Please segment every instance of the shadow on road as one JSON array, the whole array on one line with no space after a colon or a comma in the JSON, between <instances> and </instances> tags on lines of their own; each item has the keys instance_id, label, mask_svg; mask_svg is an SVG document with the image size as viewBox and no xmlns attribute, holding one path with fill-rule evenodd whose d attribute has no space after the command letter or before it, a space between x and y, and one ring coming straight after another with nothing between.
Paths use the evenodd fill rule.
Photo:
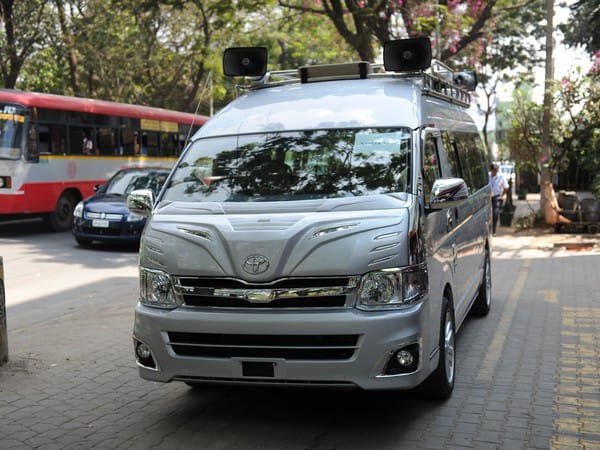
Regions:
<instances>
[{"instance_id":1,"label":"shadow on road","mask_svg":"<svg viewBox=\"0 0 600 450\"><path fill-rule=\"evenodd\" d=\"M165 417L166 426L180 427L192 430L203 424L204 429L210 423L239 425L234 434L239 433L237 442L246 445L252 443L260 447L261 442L294 442L296 438L301 442L311 442L310 449L319 446L329 447L328 441L342 448L349 446L356 448L387 446L388 442L378 442L385 435L387 440L391 435L397 437L410 429L413 422L422 420L427 414L437 411L445 403L427 400L414 391L369 392L358 390L345 390L335 391L318 389L215 387L202 386L191 389L185 396L181 397L178 412ZM255 435L256 441L249 437Z\"/></svg>"}]
</instances>

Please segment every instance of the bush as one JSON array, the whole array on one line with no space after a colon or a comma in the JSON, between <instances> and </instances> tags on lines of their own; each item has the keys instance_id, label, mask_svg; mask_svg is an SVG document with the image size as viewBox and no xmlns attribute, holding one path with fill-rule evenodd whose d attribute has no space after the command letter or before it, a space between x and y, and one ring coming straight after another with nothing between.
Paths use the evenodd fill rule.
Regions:
<instances>
[{"instance_id":1,"label":"bush","mask_svg":"<svg viewBox=\"0 0 600 450\"><path fill-rule=\"evenodd\" d=\"M595 197L600 199L600 175L596 175L596 176L593 181L591 187L591 189Z\"/></svg>"},{"instance_id":2,"label":"bush","mask_svg":"<svg viewBox=\"0 0 600 450\"><path fill-rule=\"evenodd\" d=\"M514 226L518 229L523 229L543 227L545 226L545 220L541 209L524 216L517 217L514 222Z\"/></svg>"}]
</instances>

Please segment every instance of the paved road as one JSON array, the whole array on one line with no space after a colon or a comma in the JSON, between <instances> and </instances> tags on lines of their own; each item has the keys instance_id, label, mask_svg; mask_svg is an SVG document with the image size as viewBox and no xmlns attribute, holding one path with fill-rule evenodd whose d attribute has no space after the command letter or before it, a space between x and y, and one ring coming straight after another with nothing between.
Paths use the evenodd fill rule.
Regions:
<instances>
[{"instance_id":1,"label":"paved road","mask_svg":"<svg viewBox=\"0 0 600 450\"><path fill-rule=\"evenodd\" d=\"M577 448L600 449L600 270L598 250L582 247L554 247L556 237L519 235L495 237L493 271L494 286L493 309L488 317L467 319L458 336L458 379L452 398L444 403L431 402L407 392L374 393L343 391L221 388L190 389L186 385L149 383L138 378L132 353L131 330L137 287L135 249L102 246L92 249L79 249L69 233L51 234L44 231L41 222L8 226L0 224L0 252L4 257L6 270L10 358L9 364L0 368L0 448L271 448L275 449L382 448L484 448Z\"/></svg>"}]
</instances>

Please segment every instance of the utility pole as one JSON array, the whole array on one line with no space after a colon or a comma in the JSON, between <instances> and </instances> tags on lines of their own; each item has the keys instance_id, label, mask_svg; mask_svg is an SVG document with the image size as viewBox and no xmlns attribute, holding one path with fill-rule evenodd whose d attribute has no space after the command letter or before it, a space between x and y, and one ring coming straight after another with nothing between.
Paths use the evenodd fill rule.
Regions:
<instances>
[{"instance_id":1,"label":"utility pole","mask_svg":"<svg viewBox=\"0 0 600 450\"><path fill-rule=\"evenodd\" d=\"M553 37L554 25L553 21L554 17L554 0L546 0L546 13L547 17L546 36L545 82L544 90L541 145L541 151L542 161L540 161L541 186L540 193L541 207L542 211L546 212L546 202L551 200L550 196L554 193L551 183L552 181L552 176L550 168L551 148L550 122L552 118L554 69L554 41Z\"/></svg>"}]
</instances>

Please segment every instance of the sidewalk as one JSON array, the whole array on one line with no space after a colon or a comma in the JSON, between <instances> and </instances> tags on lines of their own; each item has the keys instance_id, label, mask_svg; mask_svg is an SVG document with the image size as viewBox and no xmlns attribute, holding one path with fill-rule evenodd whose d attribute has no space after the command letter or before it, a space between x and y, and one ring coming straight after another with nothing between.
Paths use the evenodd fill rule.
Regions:
<instances>
[{"instance_id":1,"label":"sidewalk","mask_svg":"<svg viewBox=\"0 0 600 450\"><path fill-rule=\"evenodd\" d=\"M504 238L515 238L514 244L518 247L524 245L531 249L547 251L558 251L563 250L571 252L576 251L591 251L596 252L600 251L600 234L582 233L560 233L555 231L553 227L527 228L519 228L515 226L518 218L527 216L538 211L540 207L540 193L529 193L526 200L519 200L514 196L513 203L516 208L511 227L507 227L498 225L497 232L498 236ZM524 240L516 238L526 238ZM585 196L586 193L581 193Z\"/></svg>"}]
</instances>

